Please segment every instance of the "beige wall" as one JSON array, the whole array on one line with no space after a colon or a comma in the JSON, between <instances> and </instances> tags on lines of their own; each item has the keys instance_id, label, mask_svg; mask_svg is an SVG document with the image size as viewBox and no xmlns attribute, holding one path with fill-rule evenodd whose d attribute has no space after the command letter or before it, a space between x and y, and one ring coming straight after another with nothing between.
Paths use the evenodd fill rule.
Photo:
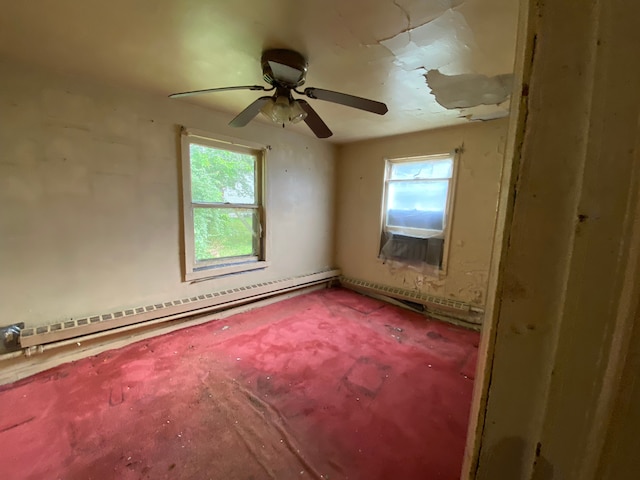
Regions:
<instances>
[{"instance_id":1,"label":"beige wall","mask_svg":"<svg viewBox=\"0 0 640 480\"><path fill-rule=\"evenodd\" d=\"M484 305L494 229L507 124L507 119L391 137L346 145L340 148L337 169L338 185L336 246L337 262L344 275L467 302L480 306ZM447 274L438 278L403 268L393 268L378 259L385 158L447 153L464 144L458 169L455 203L453 207Z\"/></svg>"},{"instance_id":2,"label":"beige wall","mask_svg":"<svg viewBox=\"0 0 640 480\"><path fill-rule=\"evenodd\" d=\"M108 87L96 82L33 70L14 64L0 63L0 180L0 308L3 324L22 321L31 325L187 296L244 284L314 272L332 265L334 176L335 148L331 144L255 121L241 130L226 126L233 114L219 114L179 101ZM192 284L181 282L181 239L179 173L179 124L271 145L267 161L268 248L272 266L263 271Z\"/></svg>"}]
</instances>

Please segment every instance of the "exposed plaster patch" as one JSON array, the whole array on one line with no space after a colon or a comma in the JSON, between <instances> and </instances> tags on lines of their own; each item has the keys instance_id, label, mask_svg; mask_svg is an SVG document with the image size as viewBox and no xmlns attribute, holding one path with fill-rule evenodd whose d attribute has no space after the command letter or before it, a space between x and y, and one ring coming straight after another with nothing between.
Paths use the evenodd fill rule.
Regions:
<instances>
[{"instance_id":1,"label":"exposed plaster patch","mask_svg":"<svg viewBox=\"0 0 640 480\"><path fill-rule=\"evenodd\" d=\"M466 286L458 289L458 295L465 295L470 298L469 303L476 305L481 305L485 302L483 302L485 294L484 288L478 287L474 287Z\"/></svg>"},{"instance_id":2,"label":"exposed plaster patch","mask_svg":"<svg viewBox=\"0 0 640 480\"><path fill-rule=\"evenodd\" d=\"M487 270L484 269L480 270L469 270L464 273L468 280L457 293L461 294L465 294L465 296L469 298L469 303L476 305L483 305L485 301L486 291L486 287L488 279L488 274ZM463 267L469 264L462 264Z\"/></svg>"},{"instance_id":3,"label":"exposed plaster patch","mask_svg":"<svg viewBox=\"0 0 640 480\"><path fill-rule=\"evenodd\" d=\"M409 71L419 69L434 69L452 65L467 65L471 59L471 51L475 44L474 37L463 15L455 10L449 9L443 11L432 19L417 27L408 28L390 38L380 40L377 42L387 48L396 58L395 64Z\"/></svg>"},{"instance_id":4,"label":"exposed plaster patch","mask_svg":"<svg viewBox=\"0 0 640 480\"><path fill-rule=\"evenodd\" d=\"M482 105L497 105L507 100L511 92L513 81L513 74L503 74L490 77L479 74L443 75L438 69L431 69L424 76L437 102L446 109L467 108Z\"/></svg>"},{"instance_id":5,"label":"exposed plaster patch","mask_svg":"<svg viewBox=\"0 0 640 480\"><path fill-rule=\"evenodd\" d=\"M444 287L444 286L442 281L426 281L425 283L428 287L431 290L436 293L438 293L440 289Z\"/></svg>"}]
</instances>

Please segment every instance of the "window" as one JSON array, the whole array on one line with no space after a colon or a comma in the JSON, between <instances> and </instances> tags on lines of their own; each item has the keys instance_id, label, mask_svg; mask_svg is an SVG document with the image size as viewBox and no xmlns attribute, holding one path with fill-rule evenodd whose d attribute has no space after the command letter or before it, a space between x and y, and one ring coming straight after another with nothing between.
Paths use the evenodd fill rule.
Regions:
<instances>
[{"instance_id":1,"label":"window","mask_svg":"<svg viewBox=\"0 0 640 480\"><path fill-rule=\"evenodd\" d=\"M445 271L445 243L449 221L449 212L453 194L452 180L454 175L454 157L450 155L434 156L387 160L385 177L383 219L380 254L381 258L429 265Z\"/></svg>"},{"instance_id":2,"label":"window","mask_svg":"<svg viewBox=\"0 0 640 480\"><path fill-rule=\"evenodd\" d=\"M248 146L232 139L213 139L192 130L183 130L182 139L183 174L183 201L185 252L185 277L187 281L267 267L264 256L264 228L262 198L262 176L264 149L258 146Z\"/></svg>"}]
</instances>

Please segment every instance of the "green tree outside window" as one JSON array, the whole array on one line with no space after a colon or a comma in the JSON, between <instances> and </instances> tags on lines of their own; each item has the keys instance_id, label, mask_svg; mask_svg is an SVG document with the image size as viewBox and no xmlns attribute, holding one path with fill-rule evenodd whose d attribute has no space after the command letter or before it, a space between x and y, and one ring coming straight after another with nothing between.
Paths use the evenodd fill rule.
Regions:
<instances>
[{"instance_id":1,"label":"green tree outside window","mask_svg":"<svg viewBox=\"0 0 640 480\"><path fill-rule=\"evenodd\" d=\"M256 172L256 157L248 154L213 148L208 146L190 143L191 186L193 209L195 254L196 263L208 260L249 255L257 255L257 237L259 229L258 209L243 207L239 205L257 205Z\"/></svg>"}]
</instances>

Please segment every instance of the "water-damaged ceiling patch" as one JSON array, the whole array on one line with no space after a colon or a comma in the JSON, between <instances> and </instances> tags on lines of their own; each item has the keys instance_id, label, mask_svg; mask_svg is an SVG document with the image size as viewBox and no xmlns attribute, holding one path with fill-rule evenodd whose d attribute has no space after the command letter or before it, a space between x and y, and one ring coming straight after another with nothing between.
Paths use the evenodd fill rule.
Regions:
<instances>
[{"instance_id":1,"label":"water-damaged ceiling patch","mask_svg":"<svg viewBox=\"0 0 640 480\"><path fill-rule=\"evenodd\" d=\"M503 74L490 77L479 74L443 75L439 70L435 69L429 71L424 75L433 95L438 103L445 108L449 109L466 108L482 105L497 105L507 100L511 92L513 81L513 74Z\"/></svg>"},{"instance_id":2,"label":"water-damaged ceiling patch","mask_svg":"<svg viewBox=\"0 0 640 480\"><path fill-rule=\"evenodd\" d=\"M470 62L472 51L475 46L474 36L462 13L448 8L436 18L420 26L403 31L391 38L382 40L379 43L388 49L396 58L396 64L407 70L413 70L421 68L430 69L435 69L447 66L456 70L460 70Z\"/></svg>"}]
</instances>

